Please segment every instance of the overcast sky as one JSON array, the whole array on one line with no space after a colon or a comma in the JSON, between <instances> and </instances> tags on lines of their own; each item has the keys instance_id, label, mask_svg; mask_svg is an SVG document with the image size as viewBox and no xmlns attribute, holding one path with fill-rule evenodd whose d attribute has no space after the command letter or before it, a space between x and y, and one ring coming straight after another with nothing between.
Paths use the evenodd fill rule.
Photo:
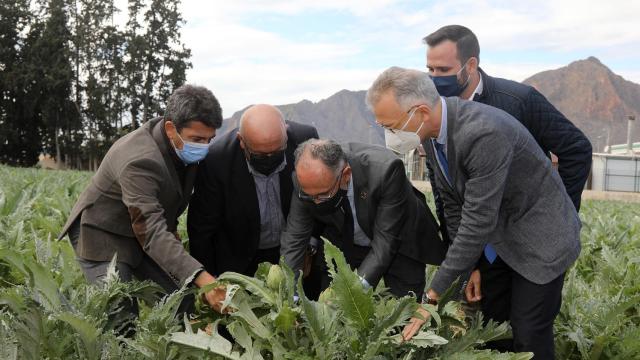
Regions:
<instances>
[{"instance_id":1,"label":"overcast sky","mask_svg":"<svg viewBox=\"0 0 640 360\"><path fill-rule=\"evenodd\" d=\"M383 69L395 65L419 69L425 69L425 47L420 40L425 36L445 24L459 24L467 26L478 35L481 47L481 65L489 74L521 81L539 71L557 68L579 59L595 56L616 73L629 80L640 84L640 1L634 0L547 0L525 1L493 0L406 1L396 0L228 0L183 0L182 9L186 22L183 32L183 40L192 51L193 68L188 72L188 82L208 86L219 99L226 117L252 103L287 104L306 99L317 101L328 97L342 89L365 90Z\"/></svg>"}]
</instances>

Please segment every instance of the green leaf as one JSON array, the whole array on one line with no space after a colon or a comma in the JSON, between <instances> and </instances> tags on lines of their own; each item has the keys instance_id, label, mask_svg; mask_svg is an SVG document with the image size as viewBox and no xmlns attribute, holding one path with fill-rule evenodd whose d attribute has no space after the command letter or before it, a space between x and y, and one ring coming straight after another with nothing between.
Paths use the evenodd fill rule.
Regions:
<instances>
[{"instance_id":1,"label":"green leaf","mask_svg":"<svg viewBox=\"0 0 640 360\"><path fill-rule=\"evenodd\" d=\"M210 336L198 329L198 332L194 334L193 333L189 334L182 332L172 333L170 337L170 341L177 344L207 351L214 354L221 356L227 359L236 360L241 360L242 358L239 352L233 351L233 347L231 343L220 335L214 336Z\"/></svg>"},{"instance_id":2,"label":"green leaf","mask_svg":"<svg viewBox=\"0 0 640 360\"><path fill-rule=\"evenodd\" d=\"M391 300L395 303L395 307L391 313L387 314L382 314L382 318L377 319L369 335L368 342L364 356L365 359L370 358L377 354L383 341L387 336L388 332L393 328L405 324L407 319L413 315L418 305L413 296L406 296L397 300Z\"/></svg>"},{"instance_id":3,"label":"green leaf","mask_svg":"<svg viewBox=\"0 0 640 360\"><path fill-rule=\"evenodd\" d=\"M297 318L297 314L288 306L284 306L280 311L277 316L275 320L275 324L277 329L284 333L292 329L294 325Z\"/></svg>"},{"instance_id":4,"label":"green leaf","mask_svg":"<svg viewBox=\"0 0 640 360\"><path fill-rule=\"evenodd\" d=\"M0 259L9 263L22 271L25 276L33 284L33 288L43 295L42 305L51 310L61 308L61 298L58 285L52 276L51 271L44 268L44 266L36 262L33 258L25 256L15 251L7 249L0 249Z\"/></svg>"},{"instance_id":5,"label":"green leaf","mask_svg":"<svg viewBox=\"0 0 640 360\"><path fill-rule=\"evenodd\" d=\"M328 345L339 335L337 330L338 320L338 312L334 309L326 304L311 301L307 298L302 285L302 278L298 278L298 292L300 299L301 306L303 311L302 316L306 321L303 325L310 330L313 346L319 359L330 359L331 349Z\"/></svg>"},{"instance_id":6,"label":"green leaf","mask_svg":"<svg viewBox=\"0 0 640 360\"><path fill-rule=\"evenodd\" d=\"M243 358L251 359L262 360L263 358L260 352L262 350L261 341L254 341L251 337L248 331L244 328L244 324L240 321L234 321L227 325L227 329L239 345L242 346L245 351ZM217 327L217 324L214 325Z\"/></svg>"},{"instance_id":7,"label":"green leaf","mask_svg":"<svg viewBox=\"0 0 640 360\"><path fill-rule=\"evenodd\" d=\"M324 239L324 247L325 259L332 279L331 286L334 290L337 298L336 302L338 306L347 320L353 323L356 328L361 331L367 330L371 325L374 313L373 292L372 288L365 290L359 277L349 266L340 250L328 241Z\"/></svg>"},{"instance_id":8,"label":"green leaf","mask_svg":"<svg viewBox=\"0 0 640 360\"><path fill-rule=\"evenodd\" d=\"M422 348L434 347L447 344L449 341L443 337L436 335L433 331L430 330L426 331L421 331L416 334L413 338L406 343ZM396 334L391 338L395 343L400 344L404 342L401 334Z\"/></svg>"},{"instance_id":9,"label":"green leaf","mask_svg":"<svg viewBox=\"0 0 640 360\"><path fill-rule=\"evenodd\" d=\"M218 280L226 281L241 285L246 290L259 296L261 300L268 304L272 305L276 305L276 300L274 292L268 288L264 282L258 279L241 274L233 272L225 272L218 277Z\"/></svg>"},{"instance_id":10,"label":"green leaf","mask_svg":"<svg viewBox=\"0 0 640 360\"><path fill-rule=\"evenodd\" d=\"M81 340L84 346L85 355L87 359L100 359L101 355L100 349L98 343L98 339L101 332L89 321L83 318L68 312L64 312L57 316L60 320L67 323L74 329Z\"/></svg>"}]
</instances>

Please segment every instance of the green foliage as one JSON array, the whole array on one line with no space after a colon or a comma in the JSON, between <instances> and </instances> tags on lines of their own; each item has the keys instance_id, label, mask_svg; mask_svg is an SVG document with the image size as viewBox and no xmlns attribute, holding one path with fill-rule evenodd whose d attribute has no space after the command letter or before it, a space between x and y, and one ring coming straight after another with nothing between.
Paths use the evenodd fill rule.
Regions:
<instances>
[{"instance_id":1,"label":"green foliage","mask_svg":"<svg viewBox=\"0 0 640 360\"><path fill-rule=\"evenodd\" d=\"M640 326L640 205L609 202L591 202L582 207L581 216L583 224L582 235L582 252L580 258L566 276L563 292L563 302L561 312L556 322L556 350L559 358L568 359L625 359L640 358L640 344L637 340Z\"/></svg>"},{"instance_id":2,"label":"green foliage","mask_svg":"<svg viewBox=\"0 0 640 360\"><path fill-rule=\"evenodd\" d=\"M497 325L491 322L485 329L481 317L467 323L459 303L447 300L440 308L430 307L438 321L424 327L410 342L402 342L399 332L415 312L418 305L413 297L394 298L384 291L364 289L357 274L351 270L340 251L328 241L324 243L325 254L332 278L330 287L334 301L315 302L306 298L300 278L297 283L298 303L293 302L293 293L289 287L294 281L294 275L283 262L277 267L264 264L254 278L232 273L222 274L221 279L226 282L229 291L224 304L234 310L229 316L221 319L216 315L208 322L211 334L199 330L195 332L189 326L185 331L172 334L172 341L190 349L199 349L231 359L366 359L401 358L407 359L448 358L459 355L472 359L492 356L491 352L473 352L475 347L509 334L508 324ZM219 325L226 325L236 344L223 340L215 330ZM278 287L269 284L269 275L284 276ZM530 353L518 356L524 360L530 358ZM504 354L504 358L512 358L510 354Z\"/></svg>"},{"instance_id":3,"label":"green foliage","mask_svg":"<svg viewBox=\"0 0 640 360\"><path fill-rule=\"evenodd\" d=\"M357 275L349 268L340 252L330 244L326 245L326 257L333 279L331 286L317 303L307 298L299 281L286 265L260 264L254 278L229 272L220 277L231 289L224 304L236 311L223 317L198 301L196 313L187 318L177 315L178 304L192 291L187 289L165 296L155 284L140 282L120 283L113 269L103 286L88 286L84 280L68 240L54 240L80 191L89 179L89 173L17 169L0 166L0 359L366 359L528 359L529 354L501 354L481 349L485 342L510 336L508 324L483 323L481 314L466 318L459 303L445 300L437 307L424 305L432 314L431 322L408 343L401 342L399 332L418 306L411 297L395 298L384 291L382 283L375 289L364 289ZM640 205L586 201L583 208L583 253L566 277L562 309L556 323L557 358L566 359L631 359L639 357L640 249ZM139 299L140 317L132 321L122 310L123 300ZM123 338L118 332L128 324L137 330L132 338ZM223 325L231 337L226 338L217 332Z\"/></svg>"},{"instance_id":4,"label":"green foliage","mask_svg":"<svg viewBox=\"0 0 640 360\"><path fill-rule=\"evenodd\" d=\"M180 0L129 0L129 16L126 27L114 22L119 11L114 0L14 0L0 2L0 145L0 163L18 166L35 166L41 153L49 154L66 168L87 168L94 170L115 140L150 119L163 113L164 103L173 90L185 82L191 51L182 43L181 32L184 21L180 12Z\"/></svg>"}]
</instances>

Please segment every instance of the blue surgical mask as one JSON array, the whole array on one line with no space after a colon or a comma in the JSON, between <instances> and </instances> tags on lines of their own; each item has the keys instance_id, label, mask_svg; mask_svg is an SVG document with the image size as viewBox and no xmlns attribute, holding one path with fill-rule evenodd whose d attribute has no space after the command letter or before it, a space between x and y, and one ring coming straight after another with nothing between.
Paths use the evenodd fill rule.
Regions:
<instances>
[{"instance_id":1,"label":"blue surgical mask","mask_svg":"<svg viewBox=\"0 0 640 360\"><path fill-rule=\"evenodd\" d=\"M182 140L183 144L183 149L178 149L174 143L174 148L178 157L186 164L188 165L196 163L204 159L208 153L210 143L204 144L189 142L185 141L176 131L177 136Z\"/></svg>"},{"instance_id":2,"label":"blue surgical mask","mask_svg":"<svg viewBox=\"0 0 640 360\"><path fill-rule=\"evenodd\" d=\"M465 69L466 63L461 68L455 75L431 77L437 90L440 95L445 97L458 96L466 89L470 81L470 75L469 73L466 80L462 85L458 81L458 75Z\"/></svg>"}]
</instances>

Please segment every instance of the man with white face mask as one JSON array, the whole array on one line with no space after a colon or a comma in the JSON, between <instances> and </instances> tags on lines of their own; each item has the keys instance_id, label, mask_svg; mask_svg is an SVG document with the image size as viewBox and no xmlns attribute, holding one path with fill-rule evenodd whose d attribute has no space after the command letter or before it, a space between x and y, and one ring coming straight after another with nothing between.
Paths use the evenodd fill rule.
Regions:
<instances>
[{"instance_id":1,"label":"man with white face mask","mask_svg":"<svg viewBox=\"0 0 640 360\"><path fill-rule=\"evenodd\" d=\"M400 129L392 129L384 127L386 147L399 154L405 154L418 147L421 142L418 134L422 127L422 123L420 126L415 132L410 132L405 130L412 120L418 107L414 107L408 111L409 116Z\"/></svg>"},{"instance_id":2,"label":"man with white face mask","mask_svg":"<svg viewBox=\"0 0 640 360\"><path fill-rule=\"evenodd\" d=\"M367 93L367 102L374 112L377 122L390 131L403 128L409 133L403 141L413 144L417 135L427 153L427 161L435 171L436 189L442 197L448 234L452 241L445 258L430 284L424 302L436 305L439 298L458 278L470 273L480 258L491 257L487 249L490 244L509 272L509 287L495 300L504 303L513 329L513 350L520 352L532 351L539 359L554 359L553 323L560 310L564 273L580 254L580 221L571 199L566 192L560 177L526 128L506 112L486 105L454 97L444 98L439 96L435 86L427 74L419 71L393 67L380 74ZM425 321L415 317L402 333L405 339L411 338ZM488 288L502 286L495 283L487 283Z\"/></svg>"}]
</instances>

